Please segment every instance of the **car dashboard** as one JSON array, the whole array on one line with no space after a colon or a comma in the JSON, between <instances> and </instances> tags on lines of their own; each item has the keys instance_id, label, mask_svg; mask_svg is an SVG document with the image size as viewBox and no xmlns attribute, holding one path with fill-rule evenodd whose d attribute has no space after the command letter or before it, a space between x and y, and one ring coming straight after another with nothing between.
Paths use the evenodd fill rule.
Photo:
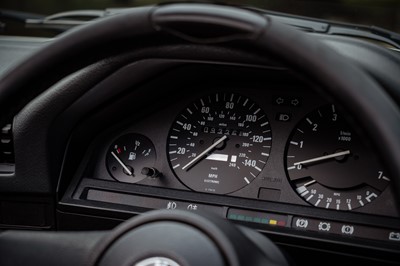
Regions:
<instances>
[{"instance_id":1,"label":"car dashboard","mask_svg":"<svg viewBox=\"0 0 400 266\"><path fill-rule=\"evenodd\" d=\"M391 181L364 132L357 127L357 122L347 110L323 93L323 89L272 59L259 58L252 53L246 54L214 47L212 53L224 52L224 59L212 61L202 57L203 51L185 47L190 53L198 52L194 58L164 57L159 52L149 58L133 60L134 56L128 51L80 70L53 86L54 93L44 93L14 119L14 129L23 123L28 125L23 132L32 138L14 136L16 170L26 147L27 142L46 143L46 149L52 150L51 166L52 186L56 188L56 203L44 208L56 208L54 216L24 228L70 230L109 230L130 217L155 209L179 209L197 213L210 212L236 223L261 231L277 243L301 264L317 253L328 256L345 258L351 262L395 263L399 258L400 233L399 214L391 187ZM46 42L29 41L17 39L2 39L2 49L16 42L25 47L21 56ZM356 50L357 45L343 37L325 39L340 50L344 44ZM55 101L59 90L72 90L63 103ZM47 118L35 116L40 110L51 110ZM3 222L4 228L19 227L15 224ZM43 127L48 128L47 140L43 140ZM31 158L26 167L35 164L35 158ZM112 66L112 71L101 71L105 67ZM386 51L397 58L397 51ZM40 205L44 201L35 199ZM83 87L87 92L79 92Z\"/></svg>"}]
</instances>

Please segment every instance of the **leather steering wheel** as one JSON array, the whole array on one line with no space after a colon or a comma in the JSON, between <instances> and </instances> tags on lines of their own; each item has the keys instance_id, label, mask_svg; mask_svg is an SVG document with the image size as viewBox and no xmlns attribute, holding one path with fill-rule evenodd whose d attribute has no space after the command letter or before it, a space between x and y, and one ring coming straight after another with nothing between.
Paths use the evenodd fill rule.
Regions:
<instances>
[{"instance_id":1,"label":"leather steering wheel","mask_svg":"<svg viewBox=\"0 0 400 266\"><path fill-rule=\"evenodd\" d=\"M205 4L171 4L165 5L137 8L122 13L72 30L60 36L0 79L0 124L5 123L22 109L27 103L63 77L105 57L102 51L109 51L111 46L117 48L127 42L142 45L158 43L162 45L193 43L231 47L245 51L250 50L264 56L272 57L316 84L320 92L339 103L347 112L351 113L360 126L366 133L392 178L394 189L400 192L400 114L398 106L379 84L365 72L313 36L293 29L254 12L233 7ZM57 261L66 265L104 265L129 263L133 265L147 256L157 257L155 253L146 254L156 240L160 256L168 257L180 265L196 265L199 257L188 255L189 250L179 244L181 240L173 235L166 235L173 240L169 243L162 243L161 238L157 240L151 232L166 227L191 239L197 239L204 256L214 259L214 265L242 265L249 262L243 259L244 254L235 247L237 241L243 241L254 247L252 265L266 263L283 265L287 263L281 253L270 243L255 232L236 227L223 220L206 215L200 218L193 214L174 212L156 211L124 223L110 233L60 233L6 232L0 238L0 254L0 265L11 265L15 260L26 264L51 263ZM13 244L27 248L34 246L37 252L22 250L12 251ZM400 193L395 193L398 207L400 205ZM256 245L257 240L267 244L263 247ZM165 253L168 245L172 245L170 253ZM45 77L50 69L54 75ZM47 247L49 255L42 253ZM18 252L25 252L23 256L18 256ZM131 255L142 250L140 255ZM181 249L184 255L177 255Z\"/></svg>"}]
</instances>

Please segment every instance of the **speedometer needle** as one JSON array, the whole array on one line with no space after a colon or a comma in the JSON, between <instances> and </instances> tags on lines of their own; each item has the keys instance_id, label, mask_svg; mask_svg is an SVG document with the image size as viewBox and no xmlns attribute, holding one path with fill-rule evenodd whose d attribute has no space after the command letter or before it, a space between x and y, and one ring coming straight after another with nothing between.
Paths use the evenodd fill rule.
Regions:
<instances>
[{"instance_id":1,"label":"speedometer needle","mask_svg":"<svg viewBox=\"0 0 400 266\"><path fill-rule=\"evenodd\" d=\"M203 158L206 154L217 146L226 139L227 139L227 136L225 135L222 137L210 146L196 157L183 167L182 166L182 170L185 170L186 168L186 171L198 161Z\"/></svg>"},{"instance_id":2,"label":"speedometer needle","mask_svg":"<svg viewBox=\"0 0 400 266\"><path fill-rule=\"evenodd\" d=\"M307 164L321 161L337 157L345 155L350 154L350 150L346 150L346 151L339 152L332 154L324 156L314 158L307 160L302 161L294 163L294 166L300 165L304 165Z\"/></svg>"},{"instance_id":3,"label":"speedometer needle","mask_svg":"<svg viewBox=\"0 0 400 266\"><path fill-rule=\"evenodd\" d=\"M132 173L128 167L120 160L116 154L112 151L111 153L113 156L117 161L123 168L126 172L128 175L132 176Z\"/></svg>"}]
</instances>

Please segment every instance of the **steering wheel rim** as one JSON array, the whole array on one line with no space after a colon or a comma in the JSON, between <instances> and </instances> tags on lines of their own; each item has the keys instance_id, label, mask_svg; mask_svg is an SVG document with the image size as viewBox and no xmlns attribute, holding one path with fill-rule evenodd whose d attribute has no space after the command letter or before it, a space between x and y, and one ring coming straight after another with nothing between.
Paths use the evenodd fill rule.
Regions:
<instances>
[{"instance_id":1,"label":"steering wheel rim","mask_svg":"<svg viewBox=\"0 0 400 266\"><path fill-rule=\"evenodd\" d=\"M95 62L102 55L91 53L106 45L116 44L129 40L158 40L179 42L183 44L189 42L194 43L224 45L245 50L249 49L282 61L288 66L317 84L322 93L338 102L355 117L361 128L365 131L392 178L395 190L400 192L400 165L396 160L400 155L400 113L397 105L385 91L366 73L351 63L325 44L308 35L276 22L272 19L250 11L232 7L206 4L172 4L149 7L137 8L92 24L77 28L61 36L5 75L0 82L0 104L2 111L0 117L0 124L4 123L24 107L28 102L47 88L49 84L33 88L28 84L39 84L38 79L46 75L47 70L59 67L62 63L68 67L59 70L59 76L51 80L53 82L91 62ZM400 194L395 194L398 206L400 206ZM75 64L74 58L80 58L81 64ZM20 95L26 95L22 100Z\"/></svg>"},{"instance_id":2,"label":"steering wheel rim","mask_svg":"<svg viewBox=\"0 0 400 266\"><path fill-rule=\"evenodd\" d=\"M99 57L90 52L97 48L130 40L164 40L233 46L243 49L256 50L260 53L274 57L318 84L321 92L334 99L355 117L378 153L393 180L395 190L400 192L400 165L396 160L400 155L400 115L399 108L389 95L366 73L349 62L343 57L325 44L306 34L276 22L272 19L250 11L232 7L207 4L170 4L138 8L99 21L95 23L74 29L61 36L10 71L0 80L0 104L2 111L0 115L0 124L3 124L19 111L32 99L48 87L44 86L33 87L29 84L38 84L38 80L46 75L47 70L67 65L59 71L60 76L50 80L54 81L76 70L86 63L94 62ZM397 202L400 206L400 195L396 195ZM74 58L79 58L80 64L76 64Z\"/></svg>"}]
</instances>

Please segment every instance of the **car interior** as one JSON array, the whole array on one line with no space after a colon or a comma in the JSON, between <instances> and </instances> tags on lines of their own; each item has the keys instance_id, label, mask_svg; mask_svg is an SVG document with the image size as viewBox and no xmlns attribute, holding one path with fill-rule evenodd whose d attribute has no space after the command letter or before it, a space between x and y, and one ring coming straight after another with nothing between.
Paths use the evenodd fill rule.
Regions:
<instances>
[{"instance_id":1,"label":"car interior","mask_svg":"<svg viewBox=\"0 0 400 266\"><path fill-rule=\"evenodd\" d=\"M340 23L274 12L252 7L221 4L180 2L115 9L93 14L94 20L74 21L56 16L29 20L28 24L47 25L64 31L55 37L0 36L0 265L164 265L400 265L400 35L380 28Z\"/></svg>"}]
</instances>

